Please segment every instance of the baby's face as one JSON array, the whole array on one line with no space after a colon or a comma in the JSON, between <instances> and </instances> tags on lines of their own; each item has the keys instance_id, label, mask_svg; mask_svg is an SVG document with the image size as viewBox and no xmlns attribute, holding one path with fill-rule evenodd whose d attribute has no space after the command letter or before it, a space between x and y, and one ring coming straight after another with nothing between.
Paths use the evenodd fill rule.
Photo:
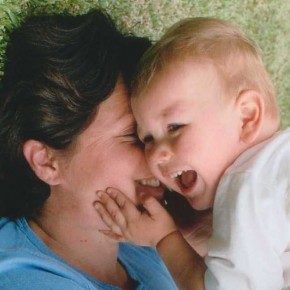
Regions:
<instances>
[{"instance_id":1,"label":"baby's face","mask_svg":"<svg viewBox=\"0 0 290 290\"><path fill-rule=\"evenodd\" d=\"M193 208L201 210L212 207L217 186L220 178L228 166L232 163L239 153L240 145L239 133L241 122L234 101L226 101L220 80L213 66L209 63L196 63L188 61L183 63L173 63L153 80L143 94L132 100L132 107L138 126L138 134L141 140L145 145L145 153L151 172L167 186L185 196Z\"/></svg>"}]
</instances>

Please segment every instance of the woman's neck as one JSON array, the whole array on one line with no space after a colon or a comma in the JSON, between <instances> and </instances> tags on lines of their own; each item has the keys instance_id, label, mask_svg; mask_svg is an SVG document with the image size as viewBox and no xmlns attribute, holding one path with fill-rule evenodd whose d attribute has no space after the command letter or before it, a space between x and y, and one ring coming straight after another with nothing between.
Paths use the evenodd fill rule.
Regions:
<instances>
[{"instance_id":1,"label":"woman's neck","mask_svg":"<svg viewBox=\"0 0 290 290\"><path fill-rule=\"evenodd\" d=\"M123 289L128 289L126 285L130 282L129 277L123 266L118 261L118 244L115 242L110 240L93 227L88 226L84 223L80 223L79 219L74 221L73 218L69 220L65 218L51 214L44 214L36 218L30 220L29 224L31 228L48 247L57 255L70 264L97 279L107 283L119 286Z\"/></svg>"}]
</instances>

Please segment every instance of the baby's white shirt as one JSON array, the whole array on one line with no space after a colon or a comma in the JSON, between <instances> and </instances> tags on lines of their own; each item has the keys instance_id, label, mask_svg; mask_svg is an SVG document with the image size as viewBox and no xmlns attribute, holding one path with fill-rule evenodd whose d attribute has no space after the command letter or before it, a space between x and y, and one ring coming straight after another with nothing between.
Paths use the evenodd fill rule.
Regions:
<instances>
[{"instance_id":1,"label":"baby's white shirt","mask_svg":"<svg viewBox=\"0 0 290 290\"><path fill-rule=\"evenodd\" d=\"M280 290L290 285L290 147L290 129L276 133L271 139L248 150L241 155L226 172L220 182L216 194L213 213L213 235L209 243L209 250L206 262L208 269L205 275L205 286L207 290Z\"/></svg>"}]
</instances>

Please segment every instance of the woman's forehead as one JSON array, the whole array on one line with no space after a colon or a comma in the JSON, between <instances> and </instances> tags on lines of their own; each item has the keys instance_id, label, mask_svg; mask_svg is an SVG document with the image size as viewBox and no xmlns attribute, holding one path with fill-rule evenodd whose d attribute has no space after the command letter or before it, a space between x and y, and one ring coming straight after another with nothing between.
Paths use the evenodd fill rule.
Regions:
<instances>
[{"instance_id":1,"label":"woman's forehead","mask_svg":"<svg viewBox=\"0 0 290 290\"><path fill-rule=\"evenodd\" d=\"M96 137L99 135L107 134L111 132L115 132L118 130L124 130L130 126L134 126L135 122L132 112L127 91L122 84L122 86L117 86L111 95L104 101L100 104L95 116L88 128L80 135L84 135L81 137L89 138L92 136Z\"/></svg>"},{"instance_id":2,"label":"woman's forehead","mask_svg":"<svg viewBox=\"0 0 290 290\"><path fill-rule=\"evenodd\" d=\"M125 116L130 115L132 114L131 105L129 100L128 91L126 87L123 82L118 82L114 90L110 96L104 101L100 104L96 117L100 122L113 123L118 121L124 117Z\"/></svg>"}]
</instances>

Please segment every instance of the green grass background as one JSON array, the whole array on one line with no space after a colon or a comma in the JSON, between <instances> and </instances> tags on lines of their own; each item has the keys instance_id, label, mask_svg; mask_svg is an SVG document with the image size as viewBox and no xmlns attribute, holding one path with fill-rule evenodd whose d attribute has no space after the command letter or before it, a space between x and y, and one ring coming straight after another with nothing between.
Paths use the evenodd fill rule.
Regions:
<instances>
[{"instance_id":1,"label":"green grass background","mask_svg":"<svg viewBox=\"0 0 290 290\"><path fill-rule=\"evenodd\" d=\"M239 25L257 42L264 52L264 60L268 70L272 76L276 88L282 115L282 127L290 126L290 61L288 56L290 52L290 0L284 0L163 0L137 0L133 1L121 0L10 0L0 0L0 79L3 74L3 66L5 59L5 49L9 33L13 28L18 26L25 17L33 13L39 13L44 11L48 13L64 13L77 14L84 13L93 8L101 7L108 11L123 31L149 37L153 40L158 40L167 28L175 22L182 18L196 16L212 16L234 21Z\"/></svg>"}]
</instances>

